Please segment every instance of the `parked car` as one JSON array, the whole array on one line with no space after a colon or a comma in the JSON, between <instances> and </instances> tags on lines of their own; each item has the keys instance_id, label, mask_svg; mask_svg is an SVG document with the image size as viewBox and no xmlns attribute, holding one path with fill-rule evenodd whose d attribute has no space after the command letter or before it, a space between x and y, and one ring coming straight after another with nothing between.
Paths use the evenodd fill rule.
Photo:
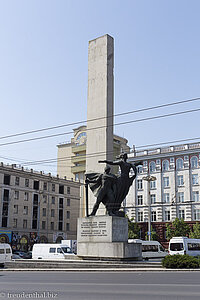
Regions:
<instances>
[{"instance_id":1,"label":"parked car","mask_svg":"<svg viewBox=\"0 0 200 300\"><path fill-rule=\"evenodd\" d=\"M70 256L74 256L74 254L71 249L71 248L66 245L62 244L46 244L42 243L44 244L35 244L33 245L32 256L33 259L64 259Z\"/></svg>"},{"instance_id":2,"label":"parked car","mask_svg":"<svg viewBox=\"0 0 200 300\"><path fill-rule=\"evenodd\" d=\"M13 254L12 257L13 260L20 259L22 259L22 257L21 257L17 254Z\"/></svg>"},{"instance_id":3,"label":"parked car","mask_svg":"<svg viewBox=\"0 0 200 300\"><path fill-rule=\"evenodd\" d=\"M30 251L26 253L25 254L23 257L23 259L32 259L32 251Z\"/></svg>"},{"instance_id":4,"label":"parked car","mask_svg":"<svg viewBox=\"0 0 200 300\"><path fill-rule=\"evenodd\" d=\"M140 240L142 244L142 258L146 260L154 258L163 258L168 254L167 250L163 248L161 244L157 241L146 241ZM130 243L134 241L134 240L129 239L128 242Z\"/></svg>"},{"instance_id":5,"label":"parked car","mask_svg":"<svg viewBox=\"0 0 200 300\"><path fill-rule=\"evenodd\" d=\"M12 253L16 254L22 258L24 258L24 257L26 254L26 252L21 251L17 250Z\"/></svg>"},{"instance_id":6,"label":"parked car","mask_svg":"<svg viewBox=\"0 0 200 300\"><path fill-rule=\"evenodd\" d=\"M1 244L0 245L0 265L4 266L4 263L8 261L11 261L12 257L12 250L9 244L3 243Z\"/></svg>"},{"instance_id":7,"label":"parked car","mask_svg":"<svg viewBox=\"0 0 200 300\"><path fill-rule=\"evenodd\" d=\"M168 251L170 255L180 254L181 255L187 254L191 256L200 256L200 239L192 239L185 237L172 237L174 238L170 239L169 245L169 249Z\"/></svg>"}]
</instances>

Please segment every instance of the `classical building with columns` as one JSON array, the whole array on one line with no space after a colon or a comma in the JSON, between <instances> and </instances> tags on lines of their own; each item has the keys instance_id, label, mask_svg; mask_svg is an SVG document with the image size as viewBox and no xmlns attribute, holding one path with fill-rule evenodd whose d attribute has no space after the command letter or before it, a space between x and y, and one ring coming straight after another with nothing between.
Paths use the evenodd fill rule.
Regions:
<instances>
[{"instance_id":1,"label":"classical building with columns","mask_svg":"<svg viewBox=\"0 0 200 300\"><path fill-rule=\"evenodd\" d=\"M200 190L200 143L189 143L191 144L177 145L155 149L148 149L141 151L132 151L129 155L129 162L143 161L143 166L138 168L138 175L131 188L127 197L125 205L128 216L140 225L141 229L141 238L145 237L149 217L150 217L152 226L156 231L161 242L166 242L166 223L174 221L176 217L181 218L193 225L196 221L200 221L200 200L199 196ZM152 180L145 180L147 176Z\"/></svg>"}]
</instances>

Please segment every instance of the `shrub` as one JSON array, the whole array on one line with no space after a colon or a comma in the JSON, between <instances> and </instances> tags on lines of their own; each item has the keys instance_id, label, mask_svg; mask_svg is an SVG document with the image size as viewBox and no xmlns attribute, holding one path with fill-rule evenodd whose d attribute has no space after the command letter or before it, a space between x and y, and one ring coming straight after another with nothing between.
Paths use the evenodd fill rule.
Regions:
<instances>
[{"instance_id":1,"label":"shrub","mask_svg":"<svg viewBox=\"0 0 200 300\"><path fill-rule=\"evenodd\" d=\"M166 268L179 269L190 269L199 268L200 264L200 260L197 258L192 256L186 255L167 255L162 261L162 266Z\"/></svg>"}]
</instances>

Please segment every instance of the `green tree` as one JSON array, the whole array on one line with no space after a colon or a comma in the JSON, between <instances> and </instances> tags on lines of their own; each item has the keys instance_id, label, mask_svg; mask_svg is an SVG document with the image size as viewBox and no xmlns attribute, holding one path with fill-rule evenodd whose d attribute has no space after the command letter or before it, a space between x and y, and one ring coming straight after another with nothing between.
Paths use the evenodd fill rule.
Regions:
<instances>
[{"instance_id":1,"label":"green tree","mask_svg":"<svg viewBox=\"0 0 200 300\"><path fill-rule=\"evenodd\" d=\"M133 219L130 220L127 216L128 220L128 238L131 239L135 239L140 238L140 228L138 224L134 222L133 223Z\"/></svg>"},{"instance_id":2,"label":"green tree","mask_svg":"<svg viewBox=\"0 0 200 300\"><path fill-rule=\"evenodd\" d=\"M190 234L190 238L193 238L200 239L200 223L196 222L197 223L193 225L193 231L191 230Z\"/></svg>"},{"instance_id":3,"label":"green tree","mask_svg":"<svg viewBox=\"0 0 200 300\"><path fill-rule=\"evenodd\" d=\"M158 236L156 232L153 228L151 224L151 240L153 241L157 241L158 240ZM148 240L149 239L148 232L148 230L145 234L145 240Z\"/></svg>"},{"instance_id":4,"label":"green tree","mask_svg":"<svg viewBox=\"0 0 200 300\"><path fill-rule=\"evenodd\" d=\"M166 227L166 236L167 240L169 240L173 237L182 236L189 236L190 232L190 226L186 223L185 223L183 219L179 220L179 218L177 218L171 223L173 224L167 224Z\"/></svg>"}]
</instances>

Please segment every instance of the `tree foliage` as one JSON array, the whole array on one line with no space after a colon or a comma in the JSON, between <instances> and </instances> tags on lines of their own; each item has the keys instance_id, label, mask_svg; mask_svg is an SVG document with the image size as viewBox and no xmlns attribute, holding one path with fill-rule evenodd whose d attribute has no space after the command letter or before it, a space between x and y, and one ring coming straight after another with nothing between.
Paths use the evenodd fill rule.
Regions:
<instances>
[{"instance_id":1,"label":"tree foliage","mask_svg":"<svg viewBox=\"0 0 200 300\"><path fill-rule=\"evenodd\" d=\"M157 241L158 240L158 236L156 232L153 228L151 224L151 240L153 241ZM149 239L148 232L148 230L145 234L145 240L148 240Z\"/></svg>"},{"instance_id":2,"label":"tree foliage","mask_svg":"<svg viewBox=\"0 0 200 300\"><path fill-rule=\"evenodd\" d=\"M196 222L197 223L193 225L193 231L190 232L190 238L200 239L200 223Z\"/></svg>"},{"instance_id":3,"label":"tree foliage","mask_svg":"<svg viewBox=\"0 0 200 300\"><path fill-rule=\"evenodd\" d=\"M128 217L128 238L131 239L139 239L140 237L140 228L138 224L134 222L133 223L133 219L130 220Z\"/></svg>"},{"instance_id":4,"label":"tree foliage","mask_svg":"<svg viewBox=\"0 0 200 300\"><path fill-rule=\"evenodd\" d=\"M172 223L173 224L167 224L166 227L166 236L167 240L169 240L173 237L184 236L189 236L190 232L190 226L186 223L185 223L183 219L179 220L177 217Z\"/></svg>"}]
</instances>

